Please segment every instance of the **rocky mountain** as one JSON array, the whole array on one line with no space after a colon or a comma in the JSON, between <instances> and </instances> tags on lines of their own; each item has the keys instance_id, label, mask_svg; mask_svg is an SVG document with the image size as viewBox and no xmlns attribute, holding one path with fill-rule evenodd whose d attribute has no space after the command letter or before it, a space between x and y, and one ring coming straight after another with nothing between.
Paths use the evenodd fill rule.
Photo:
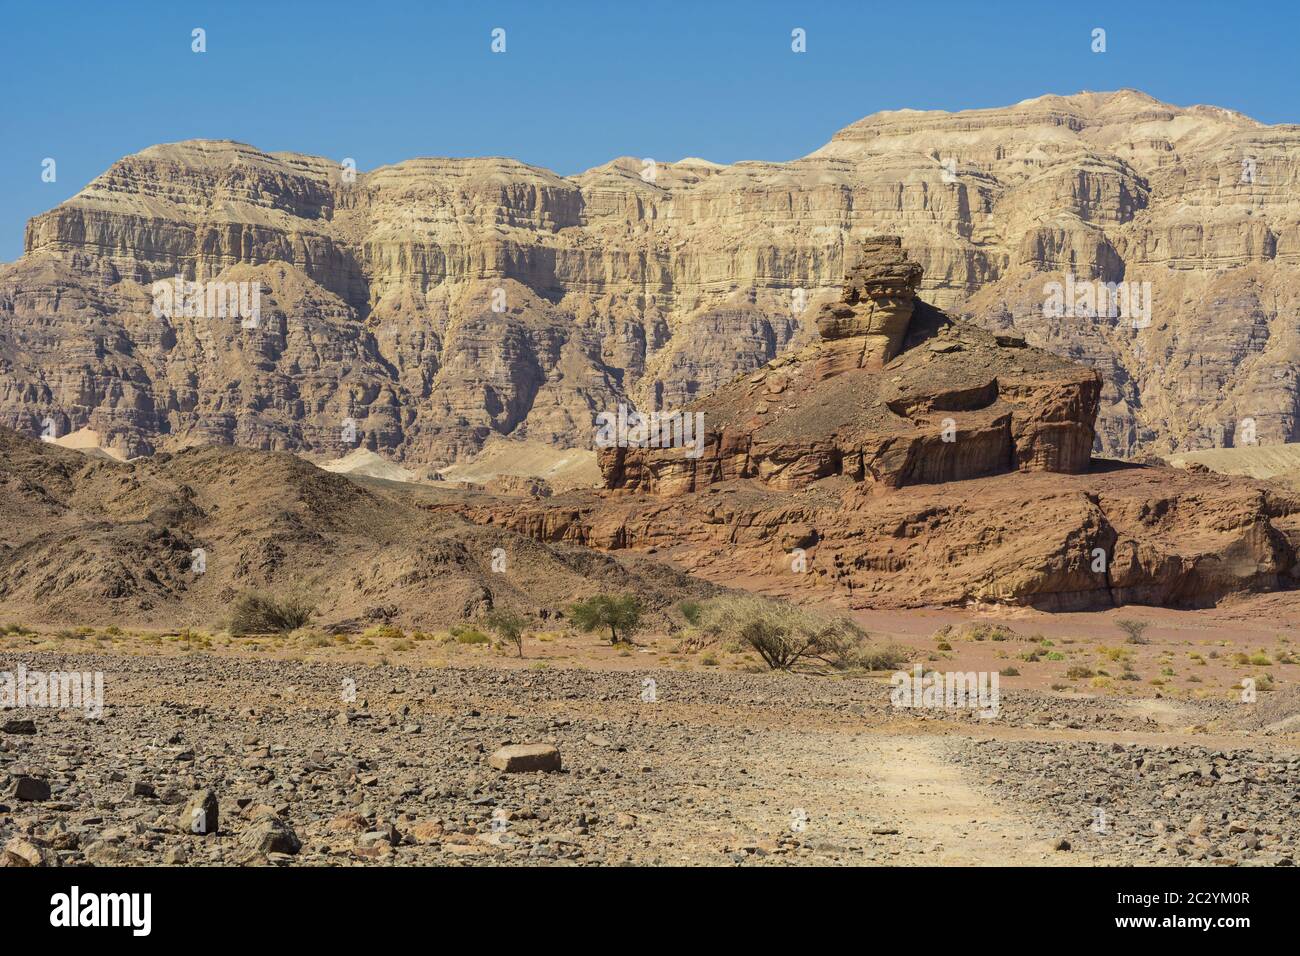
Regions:
<instances>
[{"instance_id":1,"label":"rocky mountain","mask_svg":"<svg viewBox=\"0 0 1300 956\"><path fill-rule=\"evenodd\" d=\"M790 163L618 160L569 178L507 159L417 159L363 173L347 162L209 140L157 146L121 160L69 201L29 222L23 258L0 268L0 423L31 435L89 430L122 455L215 442L339 457L360 446L410 466L443 466L473 456L493 434L566 447L592 447L594 417L627 401L643 411L676 409L810 340L818 307L838 298L845 268L868 236L897 233L925 273L919 291L934 305L1091 367L1102 375L1096 449L1119 456L1296 439L1300 352L1300 126L1268 126L1215 106L1174 107L1129 91L1040 97L1011 107L953 113L901 110L876 114L846 128L815 153Z\"/></svg>"},{"instance_id":2,"label":"rocky mountain","mask_svg":"<svg viewBox=\"0 0 1300 956\"><path fill-rule=\"evenodd\" d=\"M818 314L819 339L687 406L707 424L700 442L677 441L677 430L629 431L598 454L606 490L572 492L542 502L464 501L459 510L476 523L502 527L544 542L565 542L608 550L661 552L694 571L724 581L863 608L951 605L1028 605L1047 610L1096 609L1127 604L1203 607L1240 592L1293 588L1300 573L1300 497L1278 486L1198 471L1089 460L1101 381L1096 372L956 319L915 297L921 274L893 236L868 241L863 259L848 271L840 300Z\"/></svg>"},{"instance_id":3,"label":"rocky mountain","mask_svg":"<svg viewBox=\"0 0 1300 956\"><path fill-rule=\"evenodd\" d=\"M0 428L0 603L6 622L186 626L209 630L222 627L237 596L248 591L303 595L317 611L312 625L347 631L382 622L434 629L502 606L554 621L569 602L602 590L636 592L658 625L669 627L668 610L685 596L706 596L717 589L638 555L622 561L582 548L544 545L500 529L479 528L435 505L441 493L435 489L328 473L293 455L226 447L192 448L124 463L92 457Z\"/></svg>"}]
</instances>

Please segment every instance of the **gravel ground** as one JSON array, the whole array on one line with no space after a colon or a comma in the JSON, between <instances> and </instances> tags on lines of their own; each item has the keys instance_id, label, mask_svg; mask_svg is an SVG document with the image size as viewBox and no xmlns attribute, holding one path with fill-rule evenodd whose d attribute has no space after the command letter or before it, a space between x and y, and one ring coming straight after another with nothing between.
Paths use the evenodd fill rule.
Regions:
<instances>
[{"instance_id":1,"label":"gravel ground","mask_svg":"<svg viewBox=\"0 0 1300 956\"><path fill-rule=\"evenodd\" d=\"M886 682L789 675L563 669L425 668L251 659L210 654L141 656L31 652L20 657L27 670L104 672L106 705L101 716L33 708L0 715L0 862L4 865L262 865L661 864L717 865L1044 862L1279 863L1291 857L1300 763L1239 751L1132 746L1074 740L974 739L992 733L1082 734L1151 729L1151 719L1123 701L1004 693L1002 719L990 723L952 712L925 718L891 709ZM503 773L488 761L509 744L553 744L563 758L560 772ZM1108 809L1111 832L1092 833L1092 805ZM1223 715L1211 706L1187 716L1211 724ZM212 832L193 833L196 807ZM1081 852L1051 850L1065 836ZM1173 830L1154 833L1157 817Z\"/></svg>"}]
</instances>

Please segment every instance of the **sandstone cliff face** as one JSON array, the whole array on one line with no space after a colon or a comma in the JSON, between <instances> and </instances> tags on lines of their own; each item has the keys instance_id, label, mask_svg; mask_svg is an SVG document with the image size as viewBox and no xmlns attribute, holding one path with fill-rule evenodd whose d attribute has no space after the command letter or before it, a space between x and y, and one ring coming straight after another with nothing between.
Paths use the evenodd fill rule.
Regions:
<instances>
[{"instance_id":1,"label":"sandstone cliff face","mask_svg":"<svg viewBox=\"0 0 1300 956\"><path fill-rule=\"evenodd\" d=\"M1097 373L1026 346L1024 340L1010 335L995 336L967 323L956 322L915 297L922 270L904 252L898 237L874 237L864 243L860 259L847 273L841 300L824 306L816 319L820 339L686 407L702 427L698 442L675 442L676 433L661 426L644 438L628 430L620 444L597 452L606 487L668 495L697 491L714 482L753 477L774 488L797 489L839 474L878 489L961 480L1013 471L1081 472L1089 467L1101 382Z\"/></svg>"},{"instance_id":2,"label":"sandstone cliff face","mask_svg":"<svg viewBox=\"0 0 1300 956\"><path fill-rule=\"evenodd\" d=\"M1104 377L1096 448L1111 456L1296 439L1300 343L1300 127L1269 127L1216 107L1173 108L1134 91L1039 98L995 111L880 113L851 125L810 156L787 164L615 161L572 178L504 159L420 159L354 175L335 161L209 140L154 147L119 162L74 198L29 223L24 258L0 269L0 423L33 435L51 418L59 435L88 426L125 455L214 441L339 456L350 450L340 431L350 418L363 446L411 464L438 465L465 458L493 434L590 448L595 414L629 400L642 410L677 409L811 339L818 306L838 300L848 255L869 235L898 234L924 272L919 295L938 307L1092 367ZM153 316L150 284L179 275L190 281L262 282L264 317L255 330L230 320ZM1067 278L1150 287L1149 322L1093 313L1045 315L1046 286Z\"/></svg>"}]
</instances>

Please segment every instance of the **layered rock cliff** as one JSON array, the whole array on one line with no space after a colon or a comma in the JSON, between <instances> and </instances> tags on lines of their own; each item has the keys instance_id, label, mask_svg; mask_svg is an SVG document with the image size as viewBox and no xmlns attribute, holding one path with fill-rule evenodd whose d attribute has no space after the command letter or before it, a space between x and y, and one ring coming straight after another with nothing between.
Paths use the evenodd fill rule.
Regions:
<instances>
[{"instance_id":1,"label":"layered rock cliff","mask_svg":"<svg viewBox=\"0 0 1300 956\"><path fill-rule=\"evenodd\" d=\"M618 160L571 178L505 159L420 159L361 173L340 161L207 140L153 147L117 163L71 200L29 222L23 259L0 268L0 423L29 434L90 428L123 455L214 441L340 456L356 444L410 465L440 465L467 457L492 434L590 448L595 415L628 401L642 410L677 409L811 339L818 306L838 300L848 253L870 235L897 233L924 271L919 294L942 309L1093 367L1103 376L1096 449L1111 456L1296 439L1300 356L1300 127L1268 127L1226 109L1169 106L1136 91L1040 97L1008 108L950 113L903 110L876 114L846 128L815 153L791 163ZM177 277L192 282L261 283L261 317L255 328L215 316L155 315L152 283ZM1049 310L1050 285L1077 282L1143 289L1138 317L1094 307Z\"/></svg>"}]
</instances>

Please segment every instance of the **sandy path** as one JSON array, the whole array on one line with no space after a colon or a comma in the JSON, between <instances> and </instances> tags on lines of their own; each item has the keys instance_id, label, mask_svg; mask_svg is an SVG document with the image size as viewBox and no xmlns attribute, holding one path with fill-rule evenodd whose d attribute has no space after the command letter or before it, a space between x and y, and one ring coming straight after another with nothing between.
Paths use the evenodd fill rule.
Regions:
<instances>
[{"instance_id":1,"label":"sandy path","mask_svg":"<svg viewBox=\"0 0 1300 956\"><path fill-rule=\"evenodd\" d=\"M1008 802L999 802L962 767L946 758L944 738L926 734L865 732L856 734L795 732L767 742L762 758L749 760L756 788L743 793L731 819L742 826L732 833L742 845L747 837L761 842L788 832L789 821L806 818L805 828L794 833L801 842L848 865L1082 865L1097 862L1078 852L1060 852L1050 849L1051 833L1038 830Z\"/></svg>"},{"instance_id":2,"label":"sandy path","mask_svg":"<svg viewBox=\"0 0 1300 956\"><path fill-rule=\"evenodd\" d=\"M869 736L854 758L870 776L876 815L896 826L905 841L894 862L912 864L969 865L1026 864L1076 865L1092 862L1076 854L1051 851L1047 838L968 781L962 768L945 759L943 739L930 736L887 736Z\"/></svg>"}]
</instances>

